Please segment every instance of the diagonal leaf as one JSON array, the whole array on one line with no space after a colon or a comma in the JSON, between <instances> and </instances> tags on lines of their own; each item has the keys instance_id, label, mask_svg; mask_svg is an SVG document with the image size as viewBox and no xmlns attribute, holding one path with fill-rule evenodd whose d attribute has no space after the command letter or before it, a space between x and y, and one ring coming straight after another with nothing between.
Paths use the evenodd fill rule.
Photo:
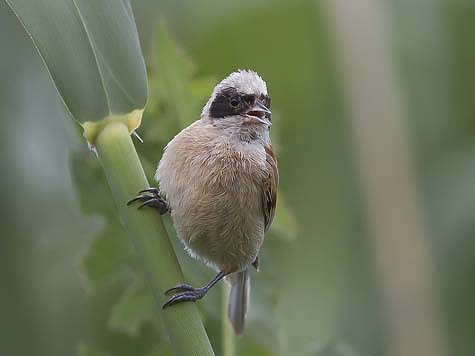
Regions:
<instances>
[{"instance_id":1,"label":"diagonal leaf","mask_svg":"<svg viewBox=\"0 0 475 356\"><path fill-rule=\"evenodd\" d=\"M125 235L123 230L118 222L115 224L108 224L101 234L101 236L93 241L82 262L81 271L89 287L96 288L118 279L135 267L135 258L131 244Z\"/></svg>"},{"instance_id":2,"label":"diagonal leaf","mask_svg":"<svg viewBox=\"0 0 475 356\"><path fill-rule=\"evenodd\" d=\"M82 123L89 121L99 121L105 117L123 115L144 107L146 102L147 94L146 72L138 38L134 17L128 0L66 0L62 1L52 0L1 0L2 6L7 5L22 25L34 44L48 70L55 85L67 109L73 118Z\"/></svg>"},{"instance_id":3,"label":"diagonal leaf","mask_svg":"<svg viewBox=\"0 0 475 356\"><path fill-rule=\"evenodd\" d=\"M134 285L126 290L112 309L111 315L108 322L109 327L114 330L121 331L132 337L137 336L142 326L146 323L154 324L154 302L152 297L146 287Z\"/></svg>"}]
</instances>

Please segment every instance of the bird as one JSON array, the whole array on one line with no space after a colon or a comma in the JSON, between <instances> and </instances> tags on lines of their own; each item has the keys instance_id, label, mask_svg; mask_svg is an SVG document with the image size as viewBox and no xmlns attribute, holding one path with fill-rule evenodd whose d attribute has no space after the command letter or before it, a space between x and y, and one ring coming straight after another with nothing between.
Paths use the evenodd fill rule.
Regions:
<instances>
[{"instance_id":1,"label":"bird","mask_svg":"<svg viewBox=\"0 0 475 356\"><path fill-rule=\"evenodd\" d=\"M128 205L138 201L143 202L138 208L153 207L161 214L170 213L177 235L191 256L202 261L217 271L217 275L203 287L195 288L187 284L179 284L164 293L171 296L162 308L166 308L178 303L198 300L204 297L212 287L224 278L230 285L228 305L228 317L237 336L243 334L250 295L250 268L259 269L259 254L265 235L274 219L279 179L276 156L270 139L271 115L271 101L265 81L253 70L239 70L232 73L216 85L199 118L179 133L166 145L155 176L160 188L150 188L140 191L138 196L129 201Z\"/></svg>"}]
</instances>

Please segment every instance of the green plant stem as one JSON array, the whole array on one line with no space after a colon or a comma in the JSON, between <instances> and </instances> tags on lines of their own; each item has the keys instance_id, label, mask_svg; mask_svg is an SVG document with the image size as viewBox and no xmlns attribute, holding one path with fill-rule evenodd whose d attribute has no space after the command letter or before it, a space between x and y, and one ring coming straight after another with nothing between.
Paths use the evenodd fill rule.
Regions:
<instances>
[{"instance_id":1,"label":"green plant stem","mask_svg":"<svg viewBox=\"0 0 475 356\"><path fill-rule=\"evenodd\" d=\"M230 286L226 283L222 283L222 340L223 356L235 356L236 354L235 336L230 323L227 316L228 299L230 291Z\"/></svg>"},{"instance_id":2,"label":"green plant stem","mask_svg":"<svg viewBox=\"0 0 475 356\"><path fill-rule=\"evenodd\" d=\"M138 191L149 187L147 180L127 128L125 124L120 122L109 122L100 132L96 141L96 148L112 192L113 198L118 208L121 219L133 243L138 257L145 271L145 276L154 298L155 302L176 354L180 356L210 356L214 354L196 307L193 303L184 303L162 310L161 306L166 300L166 296L162 293L167 289L184 281L182 273L163 224L157 212L152 209L144 209L139 211L134 207L125 206L127 201L137 195Z\"/></svg>"}]
</instances>

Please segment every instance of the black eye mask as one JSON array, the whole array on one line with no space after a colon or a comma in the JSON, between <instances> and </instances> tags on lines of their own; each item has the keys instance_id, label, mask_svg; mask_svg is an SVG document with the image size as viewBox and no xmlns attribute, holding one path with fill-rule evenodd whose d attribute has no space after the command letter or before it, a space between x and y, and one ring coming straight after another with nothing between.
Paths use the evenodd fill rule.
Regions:
<instances>
[{"instance_id":1,"label":"black eye mask","mask_svg":"<svg viewBox=\"0 0 475 356\"><path fill-rule=\"evenodd\" d=\"M239 115L245 113L247 109L242 100L241 96L236 89L232 88L226 88L219 92L210 107L210 116L213 118L223 118L229 116Z\"/></svg>"},{"instance_id":2,"label":"black eye mask","mask_svg":"<svg viewBox=\"0 0 475 356\"><path fill-rule=\"evenodd\" d=\"M256 100L256 96L251 94L244 94L240 93L234 88L223 88L216 96L210 107L210 117L215 118L221 118L238 115L245 115L252 107ZM265 106L269 108L270 102L270 97L261 94L260 100Z\"/></svg>"}]
</instances>

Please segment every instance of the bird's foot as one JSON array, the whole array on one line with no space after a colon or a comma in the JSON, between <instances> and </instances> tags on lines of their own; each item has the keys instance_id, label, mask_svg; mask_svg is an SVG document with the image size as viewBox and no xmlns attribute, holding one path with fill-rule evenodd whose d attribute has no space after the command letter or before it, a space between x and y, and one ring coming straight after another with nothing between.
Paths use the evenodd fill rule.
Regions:
<instances>
[{"instance_id":1,"label":"bird's foot","mask_svg":"<svg viewBox=\"0 0 475 356\"><path fill-rule=\"evenodd\" d=\"M227 274L221 271L214 277L214 278L203 287L199 288L195 288L187 284L180 284L172 288L168 289L165 293L166 295L171 293L175 294L161 307L164 309L172 305L184 302L192 301L193 302L202 298L206 295L208 291Z\"/></svg>"},{"instance_id":2,"label":"bird's foot","mask_svg":"<svg viewBox=\"0 0 475 356\"><path fill-rule=\"evenodd\" d=\"M191 301L194 302L204 297L208 291L208 289L204 287L200 288L195 288L189 285L181 284L169 289L164 293L166 294L175 293L162 307L164 309L175 304Z\"/></svg>"},{"instance_id":3,"label":"bird's foot","mask_svg":"<svg viewBox=\"0 0 475 356\"><path fill-rule=\"evenodd\" d=\"M158 210L161 216L162 215L170 211L168 204L165 200L161 197L157 188L149 188L140 191L138 196L128 201L127 204L128 206L137 201L142 202L142 204L138 206L138 209L141 209L147 206L152 207Z\"/></svg>"}]
</instances>

